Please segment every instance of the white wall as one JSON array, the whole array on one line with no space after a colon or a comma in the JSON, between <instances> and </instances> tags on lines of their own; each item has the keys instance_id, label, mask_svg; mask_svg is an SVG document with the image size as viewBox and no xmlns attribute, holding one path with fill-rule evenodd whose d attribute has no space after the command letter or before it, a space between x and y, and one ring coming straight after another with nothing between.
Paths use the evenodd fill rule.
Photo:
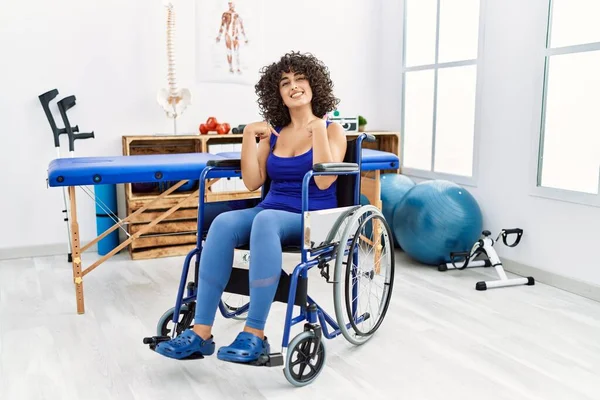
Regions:
<instances>
[{"instance_id":1,"label":"white wall","mask_svg":"<svg viewBox=\"0 0 600 400\"><path fill-rule=\"evenodd\" d=\"M0 253L7 254L9 249L24 248L18 255L32 247L52 248L67 238L61 217L62 195L59 188L46 188L46 168L55 155L50 129L36 96L57 87L61 94L52 104L58 124L62 126L55 101L73 93L79 102L67 115L83 131L95 130L96 140L76 142L77 156L117 155L122 153L121 135L171 132L172 127L155 100L158 89L166 87L165 9L162 0L144 0L87 2L72 0L3 2L0 11L0 47L3 53L0 68L3 94L0 98L1 147L0 204L3 214L0 236ZM378 36L379 4L357 0L305 0L301 2L264 0L265 38L264 64L271 63L290 50L312 52L329 66L343 113L367 115L371 126L376 125L381 105L376 83L379 45ZM211 114L236 126L259 119L253 87L231 84L195 83L195 1L174 0L177 22L177 69L178 85L192 90L193 104L178 121L178 132L197 133L199 124ZM91 199L78 190L79 218L83 241L95 237L94 205Z\"/></svg>"},{"instance_id":2,"label":"white wall","mask_svg":"<svg viewBox=\"0 0 600 400\"><path fill-rule=\"evenodd\" d=\"M542 74L546 0L482 0L486 3L484 47L481 66L482 70L481 101L479 105L480 131L479 162L477 187L466 187L477 199L483 211L485 228L496 234L502 228L522 227L525 232L521 244L515 248L496 246L500 256L516 262L600 286L600 261L594 254L600 243L596 228L600 225L600 208L570 203L532 196L531 174L536 162L532 148L539 118L539 110L535 107L541 95L539 84ZM398 72L401 65L401 49L398 45L384 47L380 88L391 110L401 110L400 79ZM402 11L402 2L388 2L382 9L383 35L401 44L402 26L399 22ZM389 129L401 129L398 112L383 115L382 126Z\"/></svg>"}]
</instances>

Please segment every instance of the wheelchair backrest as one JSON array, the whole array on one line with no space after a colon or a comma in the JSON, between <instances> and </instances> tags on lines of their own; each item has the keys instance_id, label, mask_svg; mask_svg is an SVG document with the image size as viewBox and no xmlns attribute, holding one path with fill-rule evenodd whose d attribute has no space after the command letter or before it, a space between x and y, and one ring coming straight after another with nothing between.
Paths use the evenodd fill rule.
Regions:
<instances>
[{"instance_id":1,"label":"wheelchair backrest","mask_svg":"<svg viewBox=\"0 0 600 400\"><path fill-rule=\"evenodd\" d=\"M355 188L357 184L360 186L360 180L354 175L340 175L337 179L336 192L338 203L338 207L342 207L355 205L354 202L354 198ZM357 142L356 138L348 139L346 151L343 162L359 163L356 156ZM271 179L267 176L262 188L261 198L264 199L270 188Z\"/></svg>"}]
</instances>

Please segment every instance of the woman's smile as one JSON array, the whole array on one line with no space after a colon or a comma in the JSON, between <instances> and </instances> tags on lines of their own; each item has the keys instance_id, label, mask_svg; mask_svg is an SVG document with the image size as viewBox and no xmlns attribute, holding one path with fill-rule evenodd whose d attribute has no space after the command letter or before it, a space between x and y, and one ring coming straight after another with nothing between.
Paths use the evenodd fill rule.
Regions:
<instances>
[{"instance_id":1,"label":"woman's smile","mask_svg":"<svg viewBox=\"0 0 600 400\"><path fill-rule=\"evenodd\" d=\"M293 91L290 97L294 99L297 99L303 96L304 95L304 91L300 90L296 90L298 91Z\"/></svg>"}]
</instances>

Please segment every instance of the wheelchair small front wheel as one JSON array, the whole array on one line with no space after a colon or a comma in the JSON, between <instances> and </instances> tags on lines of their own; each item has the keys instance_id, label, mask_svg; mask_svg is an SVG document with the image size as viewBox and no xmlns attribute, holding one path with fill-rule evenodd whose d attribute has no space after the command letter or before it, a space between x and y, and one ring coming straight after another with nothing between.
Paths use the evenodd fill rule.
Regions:
<instances>
[{"instance_id":1,"label":"wheelchair small front wheel","mask_svg":"<svg viewBox=\"0 0 600 400\"><path fill-rule=\"evenodd\" d=\"M176 333L175 337L179 335L184 331L192 326L192 322L195 315L195 303L188 304L182 304L180 308L179 316ZM173 325L173 318L175 307L173 307L166 311L160 318L157 324L157 336L171 336Z\"/></svg>"},{"instance_id":2,"label":"wheelchair small front wheel","mask_svg":"<svg viewBox=\"0 0 600 400\"><path fill-rule=\"evenodd\" d=\"M341 238L336 257L334 276L334 303L336 318L342 334L351 344L360 345L369 340L382 323L388 308L392 293L395 267L392 233L383 215L379 209L369 204L358 209L351 217Z\"/></svg>"},{"instance_id":3,"label":"wheelchair small front wheel","mask_svg":"<svg viewBox=\"0 0 600 400\"><path fill-rule=\"evenodd\" d=\"M289 343L284 370L284 374L287 380L293 385L299 387L305 386L313 382L319 375L324 367L326 356L326 350L322 339L319 341L314 331L303 331L295 337ZM317 341L319 343L317 349Z\"/></svg>"}]
</instances>

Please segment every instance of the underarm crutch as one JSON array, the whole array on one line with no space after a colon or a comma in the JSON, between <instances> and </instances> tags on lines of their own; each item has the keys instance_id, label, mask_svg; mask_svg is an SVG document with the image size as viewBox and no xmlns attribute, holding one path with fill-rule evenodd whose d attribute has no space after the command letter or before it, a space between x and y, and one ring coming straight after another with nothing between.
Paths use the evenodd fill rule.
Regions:
<instances>
[{"instance_id":1,"label":"underarm crutch","mask_svg":"<svg viewBox=\"0 0 600 400\"><path fill-rule=\"evenodd\" d=\"M38 96L39 99L49 123L52 131L57 158L61 158L60 149L60 142L59 138L61 134L67 134L69 139L69 150L72 158L74 155L74 140L79 139L94 138L94 133L83 133L79 134L79 126L71 127L66 116L66 111L75 104L75 100L74 95L72 100L64 99L58 102L61 115L65 123L65 127L60 129L57 126L48 104L59 94L58 89L53 89ZM67 230L68 262L72 262L71 235L69 220L68 204L67 197L67 187L63 187L63 206L64 220L67 226Z\"/></svg>"},{"instance_id":2,"label":"underarm crutch","mask_svg":"<svg viewBox=\"0 0 600 400\"><path fill-rule=\"evenodd\" d=\"M500 278L492 281L481 281L476 283L476 290L483 291L489 288L493 288L524 285L534 285L535 281L533 277L525 277L509 279L504 271L503 266L493 246L502 237L503 243L509 247L516 247L519 243L523 234L523 230L519 228L513 229L503 229L499 234L495 242L490 236L490 231L484 230L480 239L475 243L470 252L454 252L450 254L451 262L439 265L439 271L445 271L449 269L456 269L460 270L471 267L494 267ZM507 244L507 237L512 234L516 234L518 236L512 244ZM456 264L462 262L462 266Z\"/></svg>"}]
</instances>

